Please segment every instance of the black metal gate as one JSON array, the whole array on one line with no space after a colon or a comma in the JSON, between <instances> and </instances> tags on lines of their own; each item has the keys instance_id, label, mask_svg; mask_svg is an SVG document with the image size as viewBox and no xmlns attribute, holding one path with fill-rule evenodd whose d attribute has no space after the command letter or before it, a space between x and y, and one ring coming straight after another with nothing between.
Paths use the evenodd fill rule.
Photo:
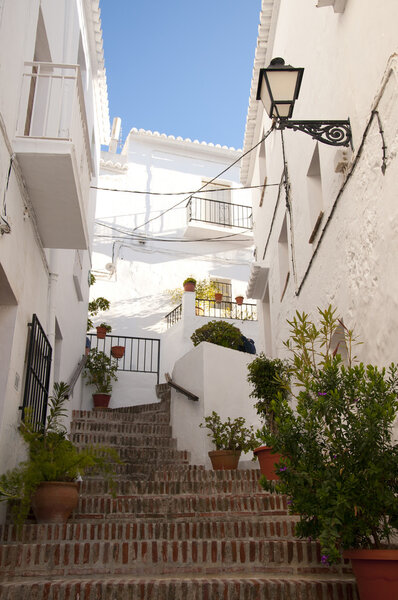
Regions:
<instances>
[{"instance_id":1,"label":"black metal gate","mask_svg":"<svg viewBox=\"0 0 398 600\"><path fill-rule=\"evenodd\" d=\"M30 416L29 417L36 430L45 425L47 408L50 376L52 355L52 349L49 341L45 334L36 314L33 314L32 323L29 323L30 333L28 340L28 350L26 376L22 410L22 421L24 421L26 409L29 409Z\"/></svg>"}]
</instances>

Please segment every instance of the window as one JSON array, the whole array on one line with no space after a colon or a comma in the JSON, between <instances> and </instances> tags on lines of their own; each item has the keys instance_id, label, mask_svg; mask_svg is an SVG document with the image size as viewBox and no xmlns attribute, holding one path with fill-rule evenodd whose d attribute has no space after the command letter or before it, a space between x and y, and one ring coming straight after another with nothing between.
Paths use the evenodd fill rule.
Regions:
<instances>
[{"instance_id":1,"label":"window","mask_svg":"<svg viewBox=\"0 0 398 600\"><path fill-rule=\"evenodd\" d=\"M210 281L215 284L223 295L223 300L226 301L232 301L232 289L231 280L227 279L214 277L210 277Z\"/></svg>"},{"instance_id":2,"label":"window","mask_svg":"<svg viewBox=\"0 0 398 600\"><path fill-rule=\"evenodd\" d=\"M323 209L322 184L318 144L317 143L307 172L307 187L310 227L311 233L309 239L309 243L313 243L320 226L324 214Z\"/></svg>"}]
</instances>

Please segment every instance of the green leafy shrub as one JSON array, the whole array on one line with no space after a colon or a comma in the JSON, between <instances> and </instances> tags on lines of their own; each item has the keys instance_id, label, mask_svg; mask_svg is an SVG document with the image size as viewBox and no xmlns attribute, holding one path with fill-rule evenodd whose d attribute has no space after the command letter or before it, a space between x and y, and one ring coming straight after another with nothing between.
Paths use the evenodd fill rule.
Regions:
<instances>
[{"instance_id":1,"label":"green leafy shrub","mask_svg":"<svg viewBox=\"0 0 398 600\"><path fill-rule=\"evenodd\" d=\"M392 364L386 369L371 365L355 364L352 355L354 336L335 315L335 311L329 306L325 311L319 310L319 324L312 322L306 313L297 313L290 324L290 337L285 345L289 349L292 380L291 394L296 390L297 407L294 411L287 399L279 395L279 401L272 402L278 428L272 437L272 446L285 457L279 465L280 482L275 486L277 490L291 497L291 512L300 514L300 521L296 528L296 535L320 540L323 562L332 563L339 560L341 549L378 547L389 544L398 527L398 446L393 437L393 426L398 414L398 377L396 365ZM343 330L348 359L346 366L332 343L334 332ZM267 489L273 489L275 485L263 479L262 484Z\"/></svg>"},{"instance_id":2,"label":"green leafy shrub","mask_svg":"<svg viewBox=\"0 0 398 600\"><path fill-rule=\"evenodd\" d=\"M209 322L203 326L195 330L191 337L192 341L195 347L202 342L206 341L214 344L233 349L241 349L242 345L242 333L237 327L225 321L215 321L217 320Z\"/></svg>"},{"instance_id":3,"label":"green leafy shrub","mask_svg":"<svg viewBox=\"0 0 398 600\"><path fill-rule=\"evenodd\" d=\"M266 431L273 433L275 430L275 424L274 413L271 406L272 402L278 398L278 394L281 394L282 398L286 399L288 395L289 371L289 367L287 362L277 358L273 359L268 357L262 352L248 366L248 381L252 384L253 388L250 396L258 400L254 405L260 418L266 423Z\"/></svg>"},{"instance_id":4,"label":"green leafy shrub","mask_svg":"<svg viewBox=\"0 0 398 600\"><path fill-rule=\"evenodd\" d=\"M74 481L88 470L92 473L101 473L109 482L112 490L114 486L112 478L115 463L121 462L117 453L112 449L100 446L93 446L78 450L67 437L67 431L59 420L66 416L65 402L68 398L69 388L64 382L54 383L54 395L49 398L48 413L45 427L40 426L32 420L32 415L29 410L25 410L25 421L20 427L19 431L28 448L28 458L15 468L0 476L0 500L6 500L10 501L11 516L19 527L24 521L29 513L32 495L42 481Z\"/></svg>"},{"instance_id":5,"label":"green leafy shrub","mask_svg":"<svg viewBox=\"0 0 398 600\"><path fill-rule=\"evenodd\" d=\"M83 375L86 380L86 385L92 385L95 387L96 393L110 394L112 390L112 381L117 381L117 377L116 373L118 369L117 360L107 356L104 352L94 348L89 352Z\"/></svg>"},{"instance_id":6,"label":"green leafy shrub","mask_svg":"<svg viewBox=\"0 0 398 600\"><path fill-rule=\"evenodd\" d=\"M214 410L211 415L204 418L204 422L200 424L200 427L208 428L211 432L207 434L211 439L217 450L239 450L245 452L252 450L259 444L255 434L252 426L245 428L245 420L242 416L237 418L232 421L229 416L226 421L222 422L220 417Z\"/></svg>"},{"instance_id":7,"label":"green leafy shrub","mask_svg":"<svg viewBox=\"0 0 398 600\"><path fill-rule=\"evenodd\" d=\"M197 282L195 278L191 277L186 278L183 282L183 285L185 285L189 283L191 283L195 285L196 285Z\"/></svg>"},{"instance_id":8,"label":"green leafy shrub","mask_svg":"<svg viewBox=\"0 0 398 600\"><path fill-rule=\"evenodd\" d=\"M98 297L98 298L91 300L88 305L88 311L89 315L87 323L87 332L94 327L92 318L97 315L100 311L104 311L109 310L110 306L110 301L103 297Z\"/></svg>"}]
</instances>

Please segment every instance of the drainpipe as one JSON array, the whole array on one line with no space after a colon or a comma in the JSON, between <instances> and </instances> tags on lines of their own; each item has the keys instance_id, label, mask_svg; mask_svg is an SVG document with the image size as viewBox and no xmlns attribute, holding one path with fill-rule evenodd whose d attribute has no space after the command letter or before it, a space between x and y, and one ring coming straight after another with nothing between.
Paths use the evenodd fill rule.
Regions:
<instances>
[{"instance_id":1,"label":"drainpipe","mask_svg":"<svg viewBox=\"0 0 398 600\"><path fill-rule=\"evenodd\" d=\"M53 389L54 377L55 340L56 336L55 328L56 316L56 290L58 278L58 274L56 272L56 258L55 251L51 250L50 252L49 263L48 292L47 319L47 336L52 349L52 360L49 385L49 390L51 395Z\"/></svg>"}]
</instances>

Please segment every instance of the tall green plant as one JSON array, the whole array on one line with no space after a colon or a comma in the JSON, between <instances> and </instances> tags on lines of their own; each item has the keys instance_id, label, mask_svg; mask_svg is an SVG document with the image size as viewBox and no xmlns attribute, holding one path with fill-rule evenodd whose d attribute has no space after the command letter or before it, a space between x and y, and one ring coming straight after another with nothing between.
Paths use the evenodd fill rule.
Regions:
<instances>
[{"instance_id":1,"label":"tall green plant","mask_svg":"<svg viewBox=\"0 0 398 600\"><path fill-rule=\"evenodd\" d=\"M87 323L87 331L93 328L93 322L92 317L96 316L99 312L109 310L110 306L110 301L103 297L99 297L90 301L88 307L88 311L89 315Z\"/></svg>"},{"instance_id":2,"label":"tall green plant","mask_svg":"<svg viewBox=\"0 0 398 600\"><path fill-rule=\"evenodd\" d=\"M110 394L112 390L112 381L117 381L118 378L116 374L118 369L117 360L107 356L104 352L94 348L89 352L83 375L86 380L86 385L93 385L97 393Z\"/></svg>"},{"instance_id":3,"label":"tall green plant","mask_svg":"<svg viewBox=\"0 0 398 600\"><path fill-rule=\"evenodd\" d=\"M319 324L314 323L306 313L298 313L290 322L290 337L285 345L289 351L292 380L290 390L297 403L295 411L280 393L278 401L272 402L278 428L271 438L272 446L285 457L279 466L280 481L276 489L291 496L291 512L300 514L300 520L296 528L297 535L321 540L323 563L339 561L341 549L381 547L385 543L389 544L398 526L398 446L393 437L393 424L398 414L398 377L396 365L392 364L387 368L355 363L353 355L354 335L336 316L336 311L329 306L326 310L319 310ZM338 348L333 347L334 333L343 330L347 352L347 365L344 365ZM274 484L263 480L265 489L273 489Z\"/></svg>"}]
</instances>

